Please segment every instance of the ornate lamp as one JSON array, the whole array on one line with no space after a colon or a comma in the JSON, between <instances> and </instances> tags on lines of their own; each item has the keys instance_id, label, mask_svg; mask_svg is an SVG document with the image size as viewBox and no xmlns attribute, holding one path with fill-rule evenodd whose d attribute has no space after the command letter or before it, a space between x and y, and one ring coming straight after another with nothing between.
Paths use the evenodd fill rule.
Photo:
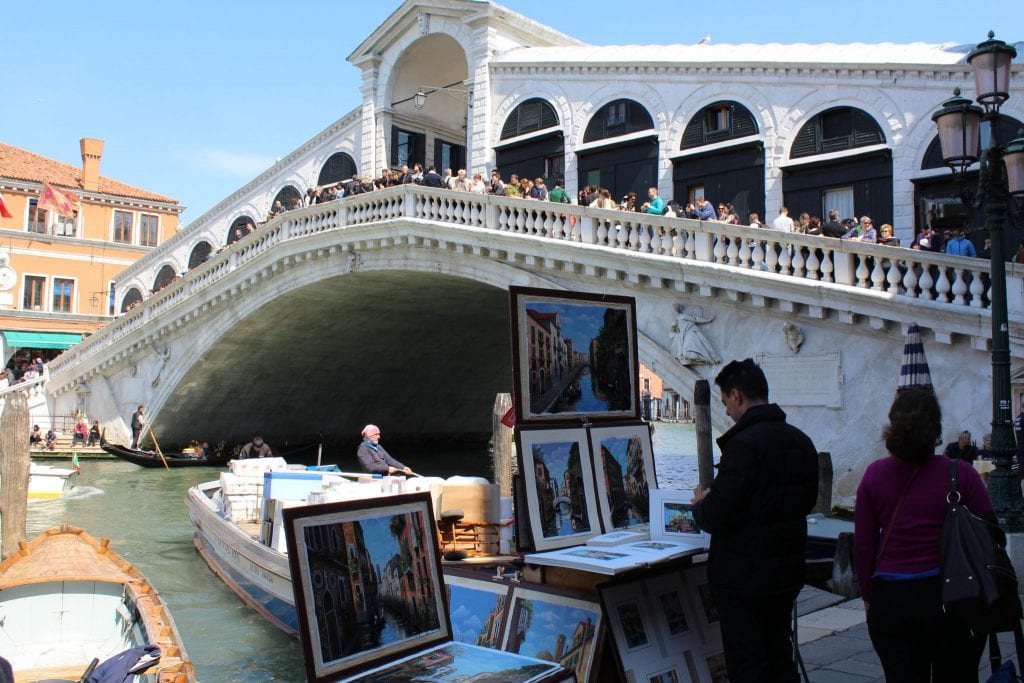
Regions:
<instances>
[{"instance_id":1,"label":"ornate lamp","mask_svg":"<svg viewBox=\"0 0 1024 683\"><path fill-rule=\"evenodd\" d=\"M994 32L989 31L987 40L979 44L968 56L966 61L970 64L974 72L977 102L984 107L986 114L997 114L1001 106L1009 97L1009 84L1012 59L1017 56L1016 49L1002 41L994 39Z\"/></svg>"},{"instance_id":2,"label":"ornate lamp","mask_svg":"<svg viewBox=\"0 0 1024 683\"><path fill-rule=\"evenodd\" d=\"M951 168L956 179L962 179L967 168L979 159L980 124L983 110L967 99L960 96L960 88L955 88L953 94L932 117L938 128L938 135L944 163Z\"/></svg>"}]
</instances>

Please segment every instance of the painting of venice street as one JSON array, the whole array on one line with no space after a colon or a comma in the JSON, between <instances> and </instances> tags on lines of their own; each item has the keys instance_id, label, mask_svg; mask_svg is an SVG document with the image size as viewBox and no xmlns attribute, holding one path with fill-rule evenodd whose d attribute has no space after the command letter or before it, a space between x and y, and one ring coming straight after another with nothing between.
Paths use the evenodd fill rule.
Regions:
<instances>
[{"instance_id":1,"label":"painting of venice street","mask_svg":"<svg viewBox=\"0 0 1024 683\"><path fill-rule=\"evenodd\" d=\"M613 527L620 528L646 524L649 520L649 486L645 469L642 442L638 436L603 438L599 443L601 463L604 474L604 492L610 510Z\"/></svg>"},{"instance_id":2,"label":"painting of venice street","mask_svg":"<svg viewBox=\"0 0 1024 683\"><path fill-rule=\"evenodd\" d=\"M629 342L629 321L626 309L579 304L530 302L526 307L530 411L535 414L584 413L588 414L627 411L633 410L632 363Z\"/></svg>"},{"instance_id":3,"label":"painting of venice street","mask_svg":"<svg viewBox=\"0 0 1024 683\"><path fill-rule=\"evenodd\" d=\"M536 488L542 531L545 538L565 536L589 532L592 523L589 517L580 458L580 446L578 441L534 444L532 451L536 482Z\"/></svg>"},{"instance_id":4,"label":"painting of venice street","mask_svg":"<svg viewBox=\"0 0 1024 683\"><path fill-rule=\"evenodd\" d=\"M556 663L574 672L578 681L588 680L588 670L592 661L591 652L595 645L596 628L600 618L599 607L588 608L538 599L518 597L511 607L505 650Z\"/></svg>"},{"instance_id":5,"label":"painting of venice street","mask_svg":"<svg viewBox=\"0 0 1024 683\"><path fill-rule=\"evenodd\" d=\"M304 528L304 538L313 593L312 598L323 662L331 662L359 652L364 652L410 637L435 631L440 628L434 571L426 544L431 542L425 531L422 511Z\"/></svg>"}]
</instances>

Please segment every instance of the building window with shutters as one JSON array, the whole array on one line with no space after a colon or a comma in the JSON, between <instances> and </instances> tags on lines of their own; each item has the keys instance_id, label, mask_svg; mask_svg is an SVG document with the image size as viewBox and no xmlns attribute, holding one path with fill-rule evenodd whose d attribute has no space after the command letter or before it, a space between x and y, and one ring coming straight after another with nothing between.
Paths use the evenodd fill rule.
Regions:
<instances>
[{"instance_id":1,"label":"building window with shutters","mask_svg":"<svg viewBox=\"0 0 1024 683\"><path fill-rule=\"evenodd\" d=\"M70 279L60 278L54 278L53 291L53 302L52 311L68 313L72 312L73 305L74 281Z\"/></svg>"},{"instance_id":2,"label":"building window with shutters","mask_svg":"<svg viewBox=\"0 0 1024 683\"><path fill-rule=\"evenodd\" d=\"M55 225L55 234L60 236L71 237L75 237L77 232L78 212L76 209L71 217L56 216Z\"/></svg>"},{"instance_id":3,"label":"building window with shutters","mask_svg":"<svg viewBox=\"0 0 1024 683\"><path fill-rule=\"evenodd\" d=\"M44 301L44 293L47 279L43 276L30 276L24 277L23 298L23 302L22 309L29 310L39 311L43 309Z\"/></svg>"},{"instance_id":4,"label":"building window with shutters","mask_svg":"<svg viewBox=\"0 0 1024 683\"><path fill-rule=\"evenodd\" d=\"M114 242L132 243L132 230L133 216L130 212L120 211L114 211Z\"/></svg>"},{"instance_id":5,"label":"building window with shutters","mask_svg":"<svg viewBox=\"0 0 1024 683\"><path fill-rule=\"evenodd\" d=\"M555 181L564 179L564 155L560 154L551 156L545 158L545 178L551 181L552 187Z\"/></svg>"},{"instance_id":6,"label":"building window with shutters","mask_svg":"<svg viewBox=\"0 0 1024 683\"><path fill-rule=\"evenodd\" d=\"M724 104L715 107L709 108L707 112L707 129L709 133L719 132L722 131L727 132L730 128L731 122L730 107Z\"/></svg>"},{"instance_id":7,"label":"building window with shutters","mask_svg":"<svg viewBox=\"0 0 1024 683\"><path fill-rule=\"evenodd\" d=\"M28 220L26 230L29 232L41 234L47 234L47 211L39 208L37 199L33 198L29 200Z\"/></svg>"},{"instance_id":8,"label":"building window with shutters","mask_svg":"<svg viewBox=\"0 0 1024 683\"><path fill-rule=\"evenodd\" d=\"M140 244L143 246L157 246L158 242L158 237L159 219L157 215L140 214Z\"/></svg>"}]
</instances>

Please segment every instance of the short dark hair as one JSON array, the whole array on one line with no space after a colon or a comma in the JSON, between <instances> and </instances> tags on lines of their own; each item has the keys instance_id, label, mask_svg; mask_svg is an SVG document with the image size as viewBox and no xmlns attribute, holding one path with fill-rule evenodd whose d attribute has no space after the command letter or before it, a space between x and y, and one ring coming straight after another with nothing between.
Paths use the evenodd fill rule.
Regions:
<instances>
[{"instance_id":1,"label":"short dark hair","mask_svg":"<svg viewBox=\"0 0 1024 683\"><path fill-rule=\"evenodd\" d=\"M941 433L941 409L933 389L929 387L908 387L898 391L889 411L889 424L883 429L882 436L889 454L904 460L920 462L926 460L934 455L934 447Z\"/></svg>"},{"instance_id":2,"label":"short dark hair","mask_svg":"<svg viewBox=\"0 0 1024 683\"><path fill-rule=\"evenodd\" d=\"M728 394L734 389L739 389L748 399L768 401L769 389L766 377L761 369L750 357L742 361L732 361L723 368L715 378L715 383L724 393Z\"/></svg>"}]
</instances>

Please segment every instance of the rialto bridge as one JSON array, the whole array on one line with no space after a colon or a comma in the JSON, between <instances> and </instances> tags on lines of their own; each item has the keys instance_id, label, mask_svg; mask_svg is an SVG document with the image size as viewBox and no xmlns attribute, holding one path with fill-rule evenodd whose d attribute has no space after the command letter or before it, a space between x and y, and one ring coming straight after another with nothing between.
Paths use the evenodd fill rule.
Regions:
<instances>
[{"instance_id":1,"label":"rialto bridge","mask_svg":"<svg viewBox=\"0 0 1024 683\"><path fill-rule=\"evenodd\" d=\"M193 439L243 441L257 432L279 441L323 434L325 439L350 443L366 421L386 425L390 437L458 438L489 433L494 393L512 390L508 285L519 285L633 296L637 302L639 358L681 396L690 397L697 379L713 379L722 363L698 364L678 354L677 317L685 315L723 361L753 356L767 369L775 399L822 450L833 453L838 497L851 497L864 465L883 453L879 437L898 378L905 334L911 321L920 324L934 384L945 408L945 438L965 428L979 435L988 430L991 413L989 262L855 242L730 225L439 190L406 185L290 211L213 256L51 362L46 389L53 415L81 410L101 421L110 435L128 437L127 420L137 404L145 404L165 443ZM1012 265L1008 277L1011 343L1015 369L1021 358L1024 267ZM712 402L713 423L721 431L730 425L720 406Z\"/></svg>"}]
</instances>

